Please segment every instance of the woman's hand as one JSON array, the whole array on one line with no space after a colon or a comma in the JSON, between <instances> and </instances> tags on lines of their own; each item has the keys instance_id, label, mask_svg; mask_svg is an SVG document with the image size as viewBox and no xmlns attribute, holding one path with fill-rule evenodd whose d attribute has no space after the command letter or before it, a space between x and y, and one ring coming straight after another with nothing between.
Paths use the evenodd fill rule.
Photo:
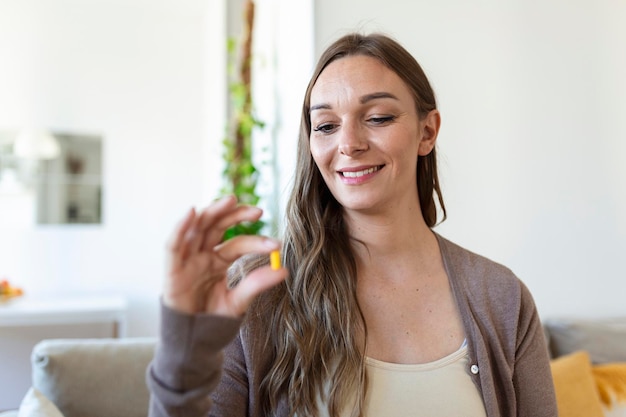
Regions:
<instances>
[{"instance_id":1,"label":"woman's hand","mask_svg":"<svg viewBox=\"0 0 626 417\"><path fill-rule=\"evenodd\" d=\"M249 206L238 206L235 197L224 197L198 214L193 208L178 227L168 248L169 259L168 272L163 294L163 302L167 307L190 314L205 312L236 317L243 315L255 296L285 279L287 275L285 267L274 271L268 266L255 269L234 288L227 288L227 269L237 259L246 253L268 253L279 248L279 242L262 236L238 236L222 243L222 238L227 228L244 221L256 222L262 215L261 209Z\"/></svg>"}]
</instances>

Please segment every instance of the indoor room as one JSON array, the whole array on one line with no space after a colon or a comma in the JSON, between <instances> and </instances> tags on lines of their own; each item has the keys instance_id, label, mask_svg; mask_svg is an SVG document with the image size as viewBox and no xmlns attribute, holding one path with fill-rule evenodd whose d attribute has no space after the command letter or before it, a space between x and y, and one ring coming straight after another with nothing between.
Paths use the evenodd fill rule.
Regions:
<instances>
[{"instance_id":1,"label":"indoor room","mask_svg":"<svg viewBox=\"0 0 626 417\"><path fill-rule=\"evenodd\" d=\"M416 59L433 86L441 119L436 144L439 177L447 218L431 228L438 235L510 269L531 293L546 341L560 415L567 417L572 410L590 410L585 415L626 416L626 278L622 260L626 247L626 2L611 0L590 1L444 0L435 2L390 0L382 4L372 0L150 0L5 0L0 3L0 395L0 415L41 415L76 417L95 407L104 416L147 415L149 391L144 377L161 329L161 296L169 267L167 255L175 230L192 207L199 211L228 193L263 209L262 224L252 232L282 239L286 209L298 167L297 149L305 92L318 60L333 41L349 32L382 33L398 41ZM85 380L57 373L51 381L36 364L46 362L32 350L43 341L70 340L70 372L83 370ZM242 197L232 182L241 100L249 100L245 171L254 183L251 197ZM79 363L83 341L104 356ZM572 393L572 380L589 382L585 395ZM242 83L242 55L250 61L249 84ZM117 369L120 378L99 375L93 368ZM42 403L53 404L54 414L36 414ZM120 383L117 392L96 391Z\"/></svg>"}]
</instances>

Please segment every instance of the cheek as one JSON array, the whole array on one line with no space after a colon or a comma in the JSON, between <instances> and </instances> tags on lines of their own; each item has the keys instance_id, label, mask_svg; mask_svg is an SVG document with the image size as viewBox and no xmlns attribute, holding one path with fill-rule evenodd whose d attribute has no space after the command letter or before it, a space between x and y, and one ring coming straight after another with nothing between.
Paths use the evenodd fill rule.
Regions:
<instances>
[{"instance_id":1,"label":"cheek","mask_svg":"<svg viewBox=\"0 0 626 417\"><path fill-rule=\"evenodd\" d=\"M310 151L314 161L322 173L324 171L325 167L331 162L333 153L330 148L320 141L313 139L309 142Z\"/></svg>"}]
</instances>

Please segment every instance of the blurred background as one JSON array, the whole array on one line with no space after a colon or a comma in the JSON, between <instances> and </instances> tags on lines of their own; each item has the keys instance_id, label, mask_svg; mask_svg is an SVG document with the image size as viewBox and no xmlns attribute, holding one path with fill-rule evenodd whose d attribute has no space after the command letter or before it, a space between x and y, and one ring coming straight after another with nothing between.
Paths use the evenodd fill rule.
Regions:
<instances>
[{"instance_id":1,"label":"blurred background","mask_svg":"<svg viewBox=\"0 0 626 417\"><path fill-rule=\"evenodd\" d=\"M29 354L33 344L45 337L155 336L158 326L158 297L165 269L164 246L177 221L192 206L200 207L214 199L222 188L223 144L228 111L227 84L228 38L238 38L242 32L244 0L5 0L0 3L0 278L23 290L24 296L0 303L0 409L15 408L30 384ZM256 0L253 54L253 96L257 116L266 124L253 135L260 169L259 192L266 217L278 226L293 172L301 102L315 59L332 40L349 31L382 31L397 38L421 63L436 91L443 120L439 138L440 172L449 219L435 229L445 237L510 267L531 288L541 316L625 316L626 187L626 3L620 0L576 1L554 0L442 0L437 2L389 0L383 6L372 0ZM100 311L93 324L70 318L88 314L90 308ZM42 319L46 314L63 316L58 322Z\"/></svg>"}]
</instances>

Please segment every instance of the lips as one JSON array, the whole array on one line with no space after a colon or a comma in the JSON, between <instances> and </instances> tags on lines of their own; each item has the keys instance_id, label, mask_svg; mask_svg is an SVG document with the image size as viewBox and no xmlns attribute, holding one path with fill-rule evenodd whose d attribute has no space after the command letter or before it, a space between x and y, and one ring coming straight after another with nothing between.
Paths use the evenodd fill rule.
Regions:
<instances>
[{"instance_id":1,"label":"lips","mask_svg":"<svg viewBox=\"0 0 626 417\"><path fill-rule=\"evenodd\" d=\"M376 166L362 169L353 170L349 170L339 171L339 172L343 177L348 178L356 178L361 177L365 175L371 174L381 169L384 165L378 165L380 166Z\"/></svg>"}]
</instances>

